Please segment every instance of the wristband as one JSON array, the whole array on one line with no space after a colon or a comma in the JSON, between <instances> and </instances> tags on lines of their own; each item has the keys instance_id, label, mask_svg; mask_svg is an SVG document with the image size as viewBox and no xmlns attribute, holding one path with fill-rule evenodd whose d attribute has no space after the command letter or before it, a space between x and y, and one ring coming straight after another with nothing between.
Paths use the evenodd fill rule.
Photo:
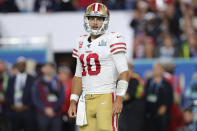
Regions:
<instances>
[{"instance_id":1,"label":"wristband","mask_svg":"<svg viewBox=\"0 0 197 131\"><path fill-rule=\"evenodd\" d=\"M77 102L78 102L79 98L79 96L75 94L71 94L70 99L70 101L73 100Z\"/></svg>"},{"instance_id":2,"label":"wristband","mask_svg":"<svg viewBox=\"0 0 197 131\"><path fill-rule=\"evenodd\" d=\"M128 86L128 82L124 80L119 80L117 84L116 95L121 96L125 96Z\"/></svg>"}]
</instances>

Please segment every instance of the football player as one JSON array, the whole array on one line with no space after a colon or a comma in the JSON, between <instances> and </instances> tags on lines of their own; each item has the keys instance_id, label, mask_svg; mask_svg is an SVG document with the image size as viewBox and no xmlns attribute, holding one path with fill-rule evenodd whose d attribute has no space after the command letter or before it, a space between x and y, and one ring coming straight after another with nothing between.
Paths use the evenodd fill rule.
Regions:
<instances>
[{"instance_id":1,"label":"football player","mask_svg":"<svg viewBox=\"0 0 197 131\"><path fill-rule=\"evenodd\" d=\"M73 50L73 57L77 58L77 63L75 75L73 81L72 93L70 98L71 102L70 107L68 113L71 118L76 118L76 123L79 127L79 131L117 131L118 114L122 111L122 102L128 86L128 82L129 76L128 70L127 59L125 55L126 51L126 44L122 35L114 32L106 33L108 27L109 21L109 12L107 8L104 4L98 3L93 3L86 8L84 19L84 24L85 30L90 34L81 36L75 41L76 46Z\"/></svg>"}]
</instances>

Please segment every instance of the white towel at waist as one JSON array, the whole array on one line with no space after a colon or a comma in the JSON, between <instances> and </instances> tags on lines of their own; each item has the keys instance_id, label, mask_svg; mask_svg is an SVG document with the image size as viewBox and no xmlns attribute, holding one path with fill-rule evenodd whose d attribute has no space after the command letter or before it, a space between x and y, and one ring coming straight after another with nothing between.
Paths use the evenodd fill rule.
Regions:
<instances>
[{"instance_id":1,"label":"white towel at waist","mask_svg":"<svg viewBox=\"0 0 197 131\"><path fill-rule=\"evenodd\" d=\"M86 110L85 105L86 107L85 100L85 95L83 92L82 95L80 97L78 104L77 110L76 125L81 126L87 125Z\"/></svg>"}]
</instances>

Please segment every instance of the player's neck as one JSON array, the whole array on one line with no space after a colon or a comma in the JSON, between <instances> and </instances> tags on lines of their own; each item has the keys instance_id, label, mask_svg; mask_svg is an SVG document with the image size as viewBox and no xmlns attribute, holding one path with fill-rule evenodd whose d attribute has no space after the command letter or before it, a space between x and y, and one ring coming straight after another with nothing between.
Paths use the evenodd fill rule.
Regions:
<instances>
[{"instance_id":1,"label":"player's neck","mask_svg":"<svg viewBox=\"0 0 197 131\"><path fill-rule=\"evenodd\" d=\"M91 36L91 40L94 40L98 38L102 35L104 34L96 35L92 35L91 33L90 38Z\"/></svg>"}]
</instances>

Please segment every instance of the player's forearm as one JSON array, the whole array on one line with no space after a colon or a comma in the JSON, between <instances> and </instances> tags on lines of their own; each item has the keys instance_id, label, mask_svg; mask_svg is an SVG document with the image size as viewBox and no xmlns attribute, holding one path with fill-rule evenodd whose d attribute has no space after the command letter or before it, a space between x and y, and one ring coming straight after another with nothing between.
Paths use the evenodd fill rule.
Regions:
<instances>
[{"instance_id":1,"label":"player's forearm","mask_svg":"<svg viewBox=\"0 0 197 131\"><path fill-rule=\"evenodd\" d=\"M128 82L129 80L129 71L125 71L121 73L119 77L119 80L124 80Z\"/></svg>"},{"instance_id":2,"label":"player's forearm","mask_svg":"<svg viewBox=\"0 0 197 131\"><path fill-rule=\"evenodd\" d=\"M76 104L78 102L80 94L81 94L82 88L82 78L80 77L74 76L72 83L72 89L70 98L71 104Z\"/></svg>"},{"instance_id":3,"label":"player's forearm","mask_svg":"<svg viewBox=\"0 0 197 131\"><path fill-rule=\"evenodd\" d=\"M119 80L123 80L128 82L129 80L129 71L125 71L121 73L119 77ZM118 100L122 101L123 101L123 100L125 96L118 96L117 94L116 100L120 101Z\"/></svg>"},{"instance_id":4,"label":"player's forearm","mask_svg":"<svg viewBox=\"0 0 197 131\"><path fill-rule=\"evenodd\" d=\"M80 77L74 76L72 83L72 89L71 94L75 94L79 96L80 96L80 95L82 91L82 78Z\"/></svg>"},{"instance_id":5,"label":"player's forearm","mask_svg":"<svg viewBox=\"0 0 197 131\"><path fill-rule=\"evenodd\" d=\"M119 80L117 86L116 92L117 98L116 96L116 101L121 101L119 102L123 101L123 99L126 93L128 85L129 77L129 72L127 71L123 71L125 72L120 73Z\"/></svg>"}]
</instances>

